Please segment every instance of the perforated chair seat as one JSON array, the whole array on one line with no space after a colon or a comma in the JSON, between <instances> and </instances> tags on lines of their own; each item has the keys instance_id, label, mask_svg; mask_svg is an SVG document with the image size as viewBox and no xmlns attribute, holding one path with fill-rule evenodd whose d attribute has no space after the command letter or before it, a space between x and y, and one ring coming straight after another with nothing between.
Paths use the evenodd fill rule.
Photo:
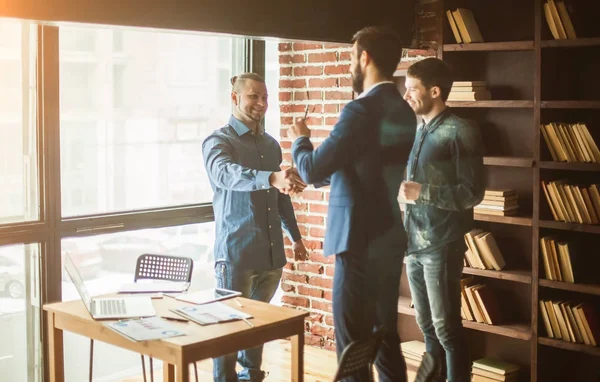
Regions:
<instances>
[{"instance_id":1,"label":"perforated chair seat","mask_svg":"<svg viewBox=\"0 0 600 382\"><path fill-rule=\"evenodd\" d=\"M193 260L190 258L165 255L143 254L137 260L134 281L145 279L173 281L191 282L193 267Z\"/></svg>"},{"instance_id":2,"label":"perforated chair seat","mask_svg":"<svg viewBox=\"0 0 600 382\"><path fill-rule=\"evenodd\" d=\"M378 352L382 339L382 333L381 329L377 329L369 339L351 342L344 350L341 355L337 371L333 381L334 382L340 381L345 378L356 375L360 371L367 367L370 380L373 381L373 372L372 367Z\"/></svg>"}]
</instances>

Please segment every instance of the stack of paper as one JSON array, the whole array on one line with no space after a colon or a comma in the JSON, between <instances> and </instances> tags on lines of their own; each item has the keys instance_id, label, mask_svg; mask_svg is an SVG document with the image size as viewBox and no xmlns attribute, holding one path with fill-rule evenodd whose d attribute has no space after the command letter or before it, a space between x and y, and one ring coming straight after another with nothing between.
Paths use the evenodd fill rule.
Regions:
<instances>
[{"instance_id":1,"label":"stack of paper","mask_svg":"<svg viewBox=\"0 0 600 382\"><path fill-rule=\"evenodd\" d=\"M239 320L245 320L252 317L251 315L232 308L224 304L216 302L208 304L191 306L191 305L182 306L172 310L173 312L199 324L204 325L215 324L215 323Z\"/></svg>"},{"instance_id":2,"label":"stack of paper","mask_svg":"<svg viewBox=\"0 0 600 382\"><path fill-rule=\"evenodd\" d=\"M185 335L187 334L180 331L170 324L161 318L156 316L152 317L139 319L123 320L105 324L106 326L127 338L133 341L144 341L161 339Z\"/></svg>"}]
</instances>

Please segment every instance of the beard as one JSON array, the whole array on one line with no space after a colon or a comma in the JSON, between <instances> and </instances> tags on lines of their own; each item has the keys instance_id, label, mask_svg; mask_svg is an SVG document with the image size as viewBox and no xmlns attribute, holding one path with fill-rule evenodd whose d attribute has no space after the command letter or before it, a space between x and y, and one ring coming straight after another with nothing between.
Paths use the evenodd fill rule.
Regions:
<instances>
[{"instance_id":1,"label":"beard","mask_svg":"<svg viewBox=\"0 0 600 382\"><path fill-rule=\"evenodd\" d=\"M434 104L433 99L429 98L423 98L421 104L422 105L417 105L415 111L414 109L415 114L420 115L426 115L431 112L434 106Z\"/></svg>"},{"instance_id":2,"label":"beard","mask_svg":"<svg viewBox=\"0 0 600 382\"><path fill-rule=\"evenodd\" d=\"M352 87L354 91L358 94L361 94L364 90L364 74L361 69L359 64L353 69L355 70L351 73L352 79Z\"/></svg>"}]
</instances>

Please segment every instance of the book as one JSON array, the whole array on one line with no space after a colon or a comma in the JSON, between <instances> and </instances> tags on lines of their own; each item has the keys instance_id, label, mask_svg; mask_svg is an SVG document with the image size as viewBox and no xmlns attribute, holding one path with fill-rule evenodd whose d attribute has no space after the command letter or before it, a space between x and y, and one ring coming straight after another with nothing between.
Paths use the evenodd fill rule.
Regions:
<instances>
[{"instance_id":1,"label":"book","mask_svg":"<svg viewBox=\"0 0 600 382\"><path fill-rule=\"evenodd\" d=\"M474 367L487 371L498 374L503 375L509 374L520 370L520 366L515 364L509 363L501 360L489 358L482 358L472 362Z\"/></svg>"},{"instance_id":2,"label":"book","mask_svg":"<svg viewBox=\"0 0 600 382\"><path fill-rule=\"evenodd\" d=\"M177 329L176 327L160 317L155 316L146 318L138 319L121 320L116 322L106 323L105 325L109 328L129 339L136 342L141 341L157 340L162 339L185 335L187 334Z\"/></svg>"},{"instance_id":3,"label":"book","mask_svg":"<svg viewBox=\"0 0 600 382\"><path fill-rule=\"evenodd\" d=\"M171 310L173 312L201 325L207 325L238 320L246 320L253 317L251 315L230 307L229 306L219 302L214 302L201 305L185 305Z\"/></svg>"}]
</instances>

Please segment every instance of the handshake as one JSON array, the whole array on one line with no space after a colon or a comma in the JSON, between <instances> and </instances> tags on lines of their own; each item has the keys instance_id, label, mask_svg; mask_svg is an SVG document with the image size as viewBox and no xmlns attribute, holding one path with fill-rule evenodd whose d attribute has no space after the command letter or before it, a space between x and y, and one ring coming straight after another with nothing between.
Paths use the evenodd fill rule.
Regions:
<instances>
[{"instance_id":1,"label":"handshake","mask_svg":"<svg viewBox=\"0 0 600 382\"><path fill-rule=\"evenodd\" d=\"M298 173L294 168L288 169L277 172L273 172L269 178L270 185L278 189L282 193L288 195L294 195L299 193L303 191L307 186L302 180Z\"/></svg>"}]
</instances>

